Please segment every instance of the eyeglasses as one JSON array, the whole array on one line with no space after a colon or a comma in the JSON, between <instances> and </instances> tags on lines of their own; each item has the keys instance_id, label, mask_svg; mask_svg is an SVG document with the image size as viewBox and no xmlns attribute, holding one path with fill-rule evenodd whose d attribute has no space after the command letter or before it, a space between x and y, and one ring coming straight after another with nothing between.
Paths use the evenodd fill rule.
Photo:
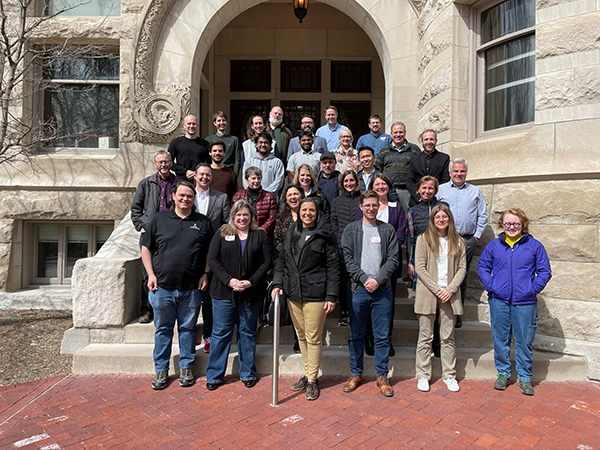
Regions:
<instances>
[{"instance_id":1,"label":"eyeglasses","mask_svg":"<svg viewBox=\"0 0 600 450\"><path fill-rule=\"evenodd\" d=\"M504 224L503 222L503 227L508 229L509 228L517 228L515 229L521 228L522 224L520 223L511 223L505 222Z\"/></svg>"}]
</instances>

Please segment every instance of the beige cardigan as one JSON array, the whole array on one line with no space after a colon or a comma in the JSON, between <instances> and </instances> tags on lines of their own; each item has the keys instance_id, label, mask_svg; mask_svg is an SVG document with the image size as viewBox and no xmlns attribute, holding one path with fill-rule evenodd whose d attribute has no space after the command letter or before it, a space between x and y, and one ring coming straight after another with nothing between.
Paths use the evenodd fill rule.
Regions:
<instances>
[{"instance_id":1,"label":"beige cardigan","mask_svg":"<svg viewBox=\"0 0 600 450\"><path fill-rule=\"evenodd\" d=\"M417 238L415 257L415 270L418 276L416 291L416 296L414 310L416 314L435 314L439 300L436 296L440 289L437 283L438 279L438 274L436 256L429 247L423 234ZM450 301L454 315L463 315L463 309L461 301L460 285L466 275L466 248L463 242L460 246L460 255L448 256L448 286L446 289L451 295Z\"/></svg>"}]
</instances>

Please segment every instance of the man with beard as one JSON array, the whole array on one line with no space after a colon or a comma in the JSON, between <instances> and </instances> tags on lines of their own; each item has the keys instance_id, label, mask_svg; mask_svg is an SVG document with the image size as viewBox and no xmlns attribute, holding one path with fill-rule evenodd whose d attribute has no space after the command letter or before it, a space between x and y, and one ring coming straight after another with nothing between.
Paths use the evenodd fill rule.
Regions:
<instances>
[{"instance_id":1,"label":"man with beard","mask_svg":"<svg viewBox=\"0 0 600 450\"><path fill-rule=\"evenodd\" d=\"M230 201L237 190L237 177L234 170L225 166L223 162L225 154L225 143L219 140L215 140L209 144L209 151L212 161L211 167L212 169L212 182L211 187L217 191L225 193Z\"/></svg>"},{"instance_id":2,"label":"man with beard","mask_svg":"<svg viewBox=\"0 0 600 450\"><path fill-rule=\"evenodd\" d=\"M383 148L391 144L393 138L389 135L381 132L382 126L382 118L378 115L371 115L368 122L368 126L371 131L371 133L361 136L356 143L356 148L359 149L364 146L367 146L373 149L376 157Z\"/></svg>"},{"instance_id":3,"label":"man with beard","mask_svg":"<svg viewBox=\"0 0 600 450\"><path fill-rule=\"evenodd\" d=\"M272 108L269 117L269 130L272 137L272 141L276 143L280 159L284 162L287 161L287 154L289 143L293 135L291 131L283 122L283 111L281 107L277 106Z\"/></svg>"},{"instance_id":4,"label":"man with beard","mask_svg":"<svg viewBox=\"0 0 600 450\"><path fill-rule=\"evenodd\" d=\"M273 193L277 199L280 190L283 186L285 173L283 163L280 159L275 157L271 152L272 138L270 134L266 132L262 132L257 135L256 143L257 155L252 157L245 161L243 169L244 174L249 167L256 167L262 170L262 188L266 191ZM247 179L243 179L243 184L244 188L248 188Z\"/></svg>"},{"instance_id":5,"label":"man with beard","mask_svg":"<svg viewBox=\"0 0 600 450\"><path fill-rule=\"evenodd\" d=\"M217 111L213 116L213 123L217 131L216 134L207 136L206 139L208 142L212 142L216 140L222 141L226 146L225 155L223 162L225 166L233 169L237 175L239 173L241 166L241 146L238 138L227 133L228 122L227 117L223 111Z\"/></svg>"},{"instance_id":6,"label":"man with beard","mask_svg":"<svg viewBox=\"0 0 600 450\"><path fill-rule=\"evenodd\" d=\"M417 204L420 200L420 196L417 192L417 183L423 176L428 175L436 177L440 185L450 181L449 168L450 159L449 155L438 151L436 148L437 140L437 133L431 129L427 129L421 133L421 140L423 151L416 154L411 158L408 166L406 186L411 195L410 206Z\"/></svg>"},{"instance_id":7,"label":"man with beard","mask_svg":"<svg viewBox=\"0 0 600 450\"><path fill-rule=\"evenodd\" d=\"M166 150L159 150L154 156L154 165L158 172L141 180L137 187L131 206L131 219L136 230L141 233L140 240L140 247L143 234L149 229L153 217L160 211L169 211L172 204L171 190L175 182L175 176L171 173L172 161L171 155ZM153 317L153 312L148 300L148 286L147 288L148 274L142 265L142 278L141 303L139 323L148 323L152 321Z\"/></svg>"},{"instance_id":8,"label":"man with beard","mask_svg":"<svg viewBox=\"0 0 600 450\"><path fill-rule=\"evenodd\" d=\"M308 164L313 170L316 175L320 170L320 159L322 155L314 150L314 144L312 132L308 131L303 131L299 138L300 145L302 151L295 153L288 159L287 172L289 182L292 183L295 172L302 164Z\"/></svg>"},{"instance_id":9,"label":"man with beard","mask_svg":"<svg viewBox=\"0 0 600 450\"><path fill-rule=\"evenodd\" d=\"M209 162L210 160L207 149L208 147L208 142L198 136L198 123L197 118L193 115L189 115L184 118L183 127L185 131L185 135L172 140L167 150L170 154L173 162L172 169L180 180L194 180L195 168L200 162Z\"/></svg>"},{"instance_id":10,"label":"man with beard","mask_svg":"<svg viewBox=\"0 0 600 450\"><path fill-rule=\"evenodd\" d=\"M323 138L314 134L315 125L313 117L307 115L301 118L301 132L310 132L313 137L313 144L312 148L315 152L320 154L324 153L327 149L327 141ZM290 141L288 149L287 156L288 162L292 155L303 150L302 149L299 140L300 140L300 136L294 138Z\"/></svg>"},{"instance_id":11,"label":"man with beard","mask_svg":"<svg viewBox=\"0 0 600 450\"><path fill-rule=\"evenodd\" d=\"M156 374L152 382L152 390L163 390L167 385L175 322L178 326L179 347L180 386L185 387L193 386L195 380L192 369L195 361L196 326L204 290L208 287L208 274L210 269L206 263L206 258L211 240L214 233L209 218L193 210L195 193L194 185L186 181L180 181L174 187L172 196L174 208L155 215L149 228L142 236L142 262L148 274L149 299L154 311L155 339L153 355Z\"/></svg>"},{"instance_id":12,"label":"man with beard","mask_svg":"<svg viewBox=\"0 0 600 450\"><path fill-rule=\"evenodd\" d=\"M332 204L334 199L339 195L339 180L340 172L335 169L336 161L335 155L331 151L327 151L321 155L320 161L321 170L318 176L317 181L318 188L321 190L326 197L330 205Z\"/></svg>"}]
</instances>

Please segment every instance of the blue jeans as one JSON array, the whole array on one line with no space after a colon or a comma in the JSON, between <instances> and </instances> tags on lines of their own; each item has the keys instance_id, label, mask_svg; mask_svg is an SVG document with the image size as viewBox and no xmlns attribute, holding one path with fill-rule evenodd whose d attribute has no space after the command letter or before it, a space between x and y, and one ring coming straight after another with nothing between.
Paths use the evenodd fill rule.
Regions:
<instances>
[{"instance_id":1,"label":"blue jeans","mask_svg":"<svg viewBox=\"0 0 600 450\"><path fill-rule=\"evenodd\" d=\"M238 364L241 381L255 380L257 376L255 361L256 342L258 319L262 304L259 302L251 304L247 309L245 302L238 302L234 305L229 299L221 299L213 298L213 326L209 359L206 371L206 377L207 383L219 383L223 381L226 370L228 357L232 342L234 326L237 322L237 345L239 360Z\"/></svg>"},{"instance_id":2,"label":"blue jeans","mask_svg":"<svg viewBox=\"0 0 600 450\"><path fill-rule=\"evenodd\" d=\"M531 382L533 361L532 357L533 349L532 344L536 333L538 317L537 312L537 303L522 305L510 305L490 297L489 301L491 325L494 349L494 359L497 372L509 378L511 374L510 349L511 343L511 336L514 335L516 350L516 370L520 381Z\"/></svg>"},{"instance_id":3,"label":"blue jeans","mask_svg":"<svg viewBox=\"0 0 600 450\"><path fill-rule=\"evenodd\" d=\"M178 329L180 354L179 365L181 369L193 368L195 356L196 327L200 308L202 301L203 293L197 289L184 291L163 289L159 287L157 291L149 293L149 301L154 311L155 341L153 356L156 371L168 371L171 352L171 348L175 322L177 321Z\"/></svg>"},{"instance_id":4,"label":"blue jeans","mask_svg":"<svg viewBox=\"0 0 600 450\"><path fill-rule=\"evenodd\" d=\"M374 338L374 357L376 376L388 375L388 370L390 343L389 334L393 298L391 288L383 289L379 288L374 293L368 293L364 287L359 286L348 304L351 333L348 341L350 354L350 368L352 376L362 376L364 366L363 361L364 344L368 318L370 311Z\"/></svg>"}]
</instances>

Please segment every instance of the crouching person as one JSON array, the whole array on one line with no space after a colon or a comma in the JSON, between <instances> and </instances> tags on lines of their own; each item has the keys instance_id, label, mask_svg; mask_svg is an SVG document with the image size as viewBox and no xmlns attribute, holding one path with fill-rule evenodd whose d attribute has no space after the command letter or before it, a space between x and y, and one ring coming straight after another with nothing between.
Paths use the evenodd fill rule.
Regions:
<instances>
[{"instance_id":1,"label":"crouching person","mask_svg":"<svg viewBox=\"0 0 600 450\"><path fill-rule=\"evenodd\" d=\"M213 233L211 223L206 216L193 211L195 192L193 185L185 180L174 185L172 196L174 205L171 210L158 213L153 219L150 228L142 236L142 261L148 274L149 301L154 311L155 342L153 355L156 373L151 386L156 390L164 389L167 384L174 325L177 320L179 343L180 386L185 387L192 386L195 380L192 370L195 359L196 325L204 291L208 285L206 258Z\"/></svg>"},{"instance_id":2,"label":"crouching person","mask_svg":"<svg viewBox=\"0 0 600 450\"><path fill-rule=\"evenodd\" d=\"M342 389L348 393L354 391L362 382L364 344L368 318L370 313L374 337L374 355L377 384L382 395L389 397L393 396L393 390L387 378L390 346L389 332L393 299L391 284L391 277L398 265L398 243L394 226L376 219L379 209L379 195L370 189L361 194L360 205L363 215L362 220L347 224L342 236L342 249L351 285L352 297L348 302L351 330L349 340L350 364L351 376Z\"/></svg>"}]
</instances>

